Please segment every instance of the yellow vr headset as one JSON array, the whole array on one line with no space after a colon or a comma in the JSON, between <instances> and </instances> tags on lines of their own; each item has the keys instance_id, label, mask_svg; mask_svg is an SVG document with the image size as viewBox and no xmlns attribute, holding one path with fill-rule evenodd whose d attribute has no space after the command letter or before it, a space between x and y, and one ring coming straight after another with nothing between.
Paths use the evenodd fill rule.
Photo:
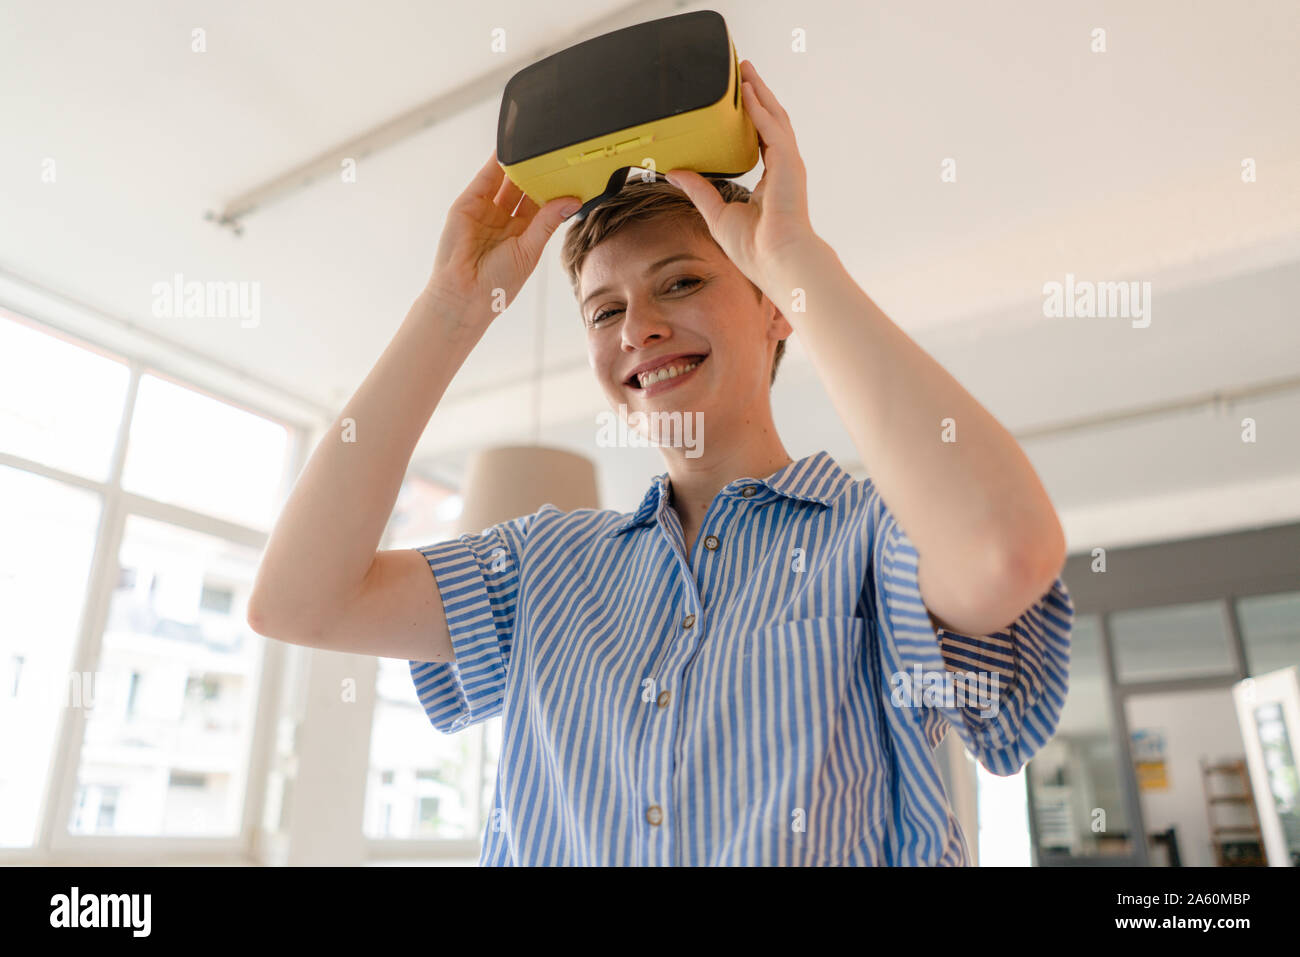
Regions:
<instances>
[{"instance_id":1,"label":"yellow vr headset","mask_svg":"<svg viewBox=\"0 0 1300 957\"><path fill-rule=\"evenodd\" d=\"M584 204L573 218L579 219L623 188L630 168L642 168L658 174L678 167L714 177L737 177L756 167L760 154L757 132L741 102L739 61L723 17L714 10L671 16L611 32L569 47L519 71L505 85L498 121L497 159L508 177L539 207L560 196L578 196Z\"/></svg>"}]
</instances>

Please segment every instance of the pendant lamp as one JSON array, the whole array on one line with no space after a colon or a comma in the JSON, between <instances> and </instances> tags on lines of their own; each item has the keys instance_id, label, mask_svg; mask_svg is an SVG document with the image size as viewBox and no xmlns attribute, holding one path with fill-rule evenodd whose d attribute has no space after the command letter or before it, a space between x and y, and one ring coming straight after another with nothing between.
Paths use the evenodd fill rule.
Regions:
<instances>
[{"instance_id":1,"label":"pendant lamp","mask_svg":"<svg viewBox=\"0 0 1300 957\"><path fill-rule=\"evenodd\" d=\"M532 406L534 415L532 444L491 447L472 453L467 463L461 490L463 510L456 524L458 534L476 534L493 525L536 512L544 504L552 504L563 511L600 507L595 463L588 457L564 449L540 445L542 372L547 296L547 264L544 258L538 265L538 295Z\"/></svg>"}]
</instances>

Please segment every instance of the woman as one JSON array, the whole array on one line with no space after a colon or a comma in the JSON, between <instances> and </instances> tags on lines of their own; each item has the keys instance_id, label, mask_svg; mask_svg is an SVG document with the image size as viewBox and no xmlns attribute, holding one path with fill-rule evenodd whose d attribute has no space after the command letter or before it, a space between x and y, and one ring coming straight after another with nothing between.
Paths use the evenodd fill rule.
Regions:
<instances>
[{"instance_id":1,"label":"woman","mask_svg":"<svg viewBox=\"0 0 1300 957\"><path fill-rule=\"evenodd\" d=\"M263 635L314 646L406 658L430 721L444 733L502 714L503 740L494 804L480 856L484 864L969 864L964 838L945 796L933 752L950 725L984 766L1001 775L1016 772L1054 732L1065 699L1072 607L1062 580L1065 540L1050 501L1015 439L864 295L809 224L804 169L786 113L746 60L742 95L760 135L765 172L754 193L675 169L665 183L633 183L568 231L563 254L583 315L591 365L612 406L645 413L677 411L699 416L707 426L701 455L664 444L666 466L634 513L540 511L427 549L375 552L412 452L444 389L494 316L493 305L516 295L574 200L554 200L539 210L504 176L493 155L449 212L430 283L339 420L352 419L365 444L326 436L307 465L269 541L250 607L249 623ZM872 477L855 482L824 451L793 461L774 429L768 392L788 336L796 329Z\"/></svg>"}]
</instances>

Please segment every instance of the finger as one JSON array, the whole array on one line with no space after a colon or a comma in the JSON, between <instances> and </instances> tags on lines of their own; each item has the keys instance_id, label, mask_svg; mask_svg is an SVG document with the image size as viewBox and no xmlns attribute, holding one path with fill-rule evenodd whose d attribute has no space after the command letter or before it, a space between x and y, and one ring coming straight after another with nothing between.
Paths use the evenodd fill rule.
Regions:
<instances>
[{"instance_id":1,"label":"finger","mask_svg":"<svg viewBox=\"0 0 1300 957\"><path fill-rule=\"evenodd\" d=\"M483 198L492 200L501 186L501 181L505 176L504 170L497 161L496 149L494 147L486 163L481 167L463 193L461 198Z\"/></svg>"},{"instance_id":2,"label":"finger","mask_svg":"<svg viewBox=\"0 0 1300 957\"><path fill-rule=\"evenodd\" d=\"M795 166L802 166L802 159L792 129L780 121L758 102L756 92L747 82L743 88L745 99L745 106L759 134L765 168L772 166L771 158L780 157L781 162L787 162Z\"/></svg>"},{"instance_id":3,"label":"finger","mask_svg":"<svg viewBox=\"0 0 1300 957\"><path fill-rule=\"evenodd\" d=\"M674 169L665 174L670 182L686 193L712 233L721 211L726 204L719 192L698 173L688 170Z\"/></svg>"},{"instance_id":4,"label":"finger","mask_svg":"<svg viewBox=\"0 0 1300 957\"><path fill-rule=\"evenodd\" d=\"M742 92L747 85L752 93L751 101L757 103L759 107L772 117L777 126L786 136L793 138L794 134L793 127L788 114L751 65L746 82L742 86Z\"/></svg>"},{"instance_id":5,"label":"finger","mask_svg":"<svg viewBox=\"0 0 1300 957\"><path fill-rule=\"evenodd\" d=\"M522 195L522 191L507 174L497 191L494 203L508 214L513 213Z\"/></svg>"},{"instance_id":6,"label":"finger","mask_svg":"<svg viewBox=\"0 0 1300 957\"><path fill-rule=\"evenodd\" d=\"M540 209L535 202L525 194L520 201L516 210L514 218L524 220L525 226Z\"/></svg>"},{"instance_id":7,"label":"finger","mask_svg":"<svg viewBox=\"0 0 1300 957\"><path fill-rule=\"evenodd\" d=\"M785 136L785 131L771 113L763 106L758 97L757 92L751 84L747 82L742 85L742 96L746 110L763 141L765 148L770 149Z\"/></svg>"},{"instance_id":8,"label":"finger","mask_svg":"<svg viewBox=\"0 0 1300 957\"><path fill-rule=\"evenodd\" d=\"M778 118L788 127L790 126L789 116L774 94L761 77L751 62L747 60L742 63L742 76L753 85L761 104L769 113Z\"/></svg>"}]
</instances>

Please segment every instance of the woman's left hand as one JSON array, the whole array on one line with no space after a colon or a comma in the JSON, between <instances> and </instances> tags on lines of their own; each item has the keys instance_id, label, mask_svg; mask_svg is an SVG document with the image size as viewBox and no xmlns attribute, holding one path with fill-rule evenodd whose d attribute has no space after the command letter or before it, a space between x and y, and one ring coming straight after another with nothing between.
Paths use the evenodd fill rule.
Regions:
<instances>
[{"instance_id":1,"label":"woman's left hand","mask_svg":"<svg viewBox=\"0 0 1300 957\"><path fill-rule=\"evenodd\" d=\"M727 203L712 185L697 172L675 168L667 173L667 179L686 193L704 220L716 242L738 268L753 282L761 287L773 268L780 263L783 252L816 237L809 220L805 168L798 150L789 116L748 60L741 62L742 93L745 108L758 131L764 171L748 202Z\"/></svg>"}]
</instances>

